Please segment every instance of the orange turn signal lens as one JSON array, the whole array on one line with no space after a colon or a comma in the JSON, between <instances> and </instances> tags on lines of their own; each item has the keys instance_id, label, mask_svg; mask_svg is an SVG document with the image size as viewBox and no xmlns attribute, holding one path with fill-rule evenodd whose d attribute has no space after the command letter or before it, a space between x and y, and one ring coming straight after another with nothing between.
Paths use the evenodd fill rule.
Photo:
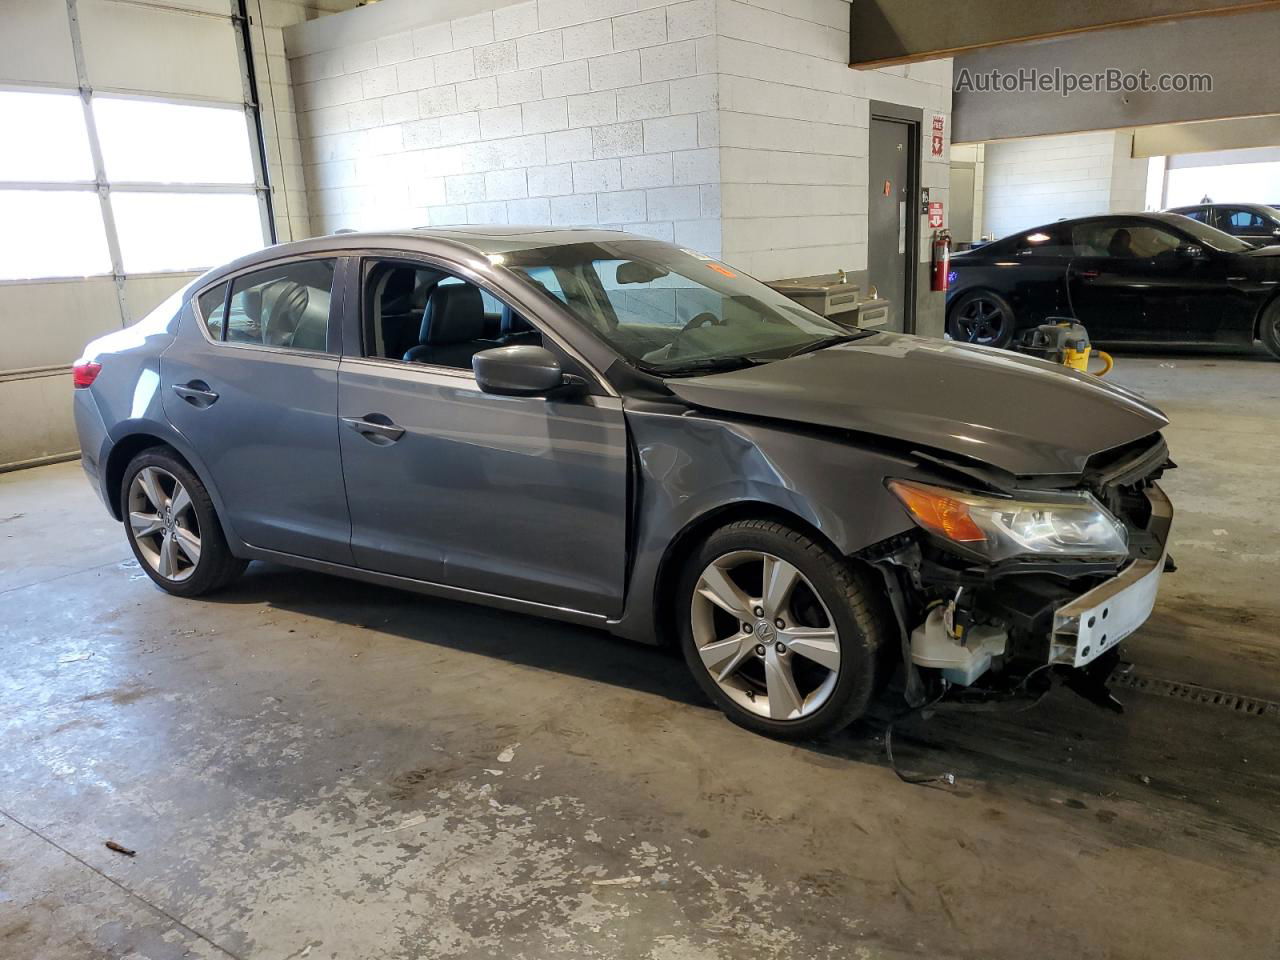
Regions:
<instances>
[{"instance_id":1,"label":"orange turn signal lens","mask_svg":"<svg viewBox=\"0 0 1280 960\"><path fill-rule=\"evenodd\" d=\"M922 527L949 540L964 543L986 541L986 535L970 516L968 505L937 488L905 481L890 480L888 486Z\"/></svg>"}]
</instances>

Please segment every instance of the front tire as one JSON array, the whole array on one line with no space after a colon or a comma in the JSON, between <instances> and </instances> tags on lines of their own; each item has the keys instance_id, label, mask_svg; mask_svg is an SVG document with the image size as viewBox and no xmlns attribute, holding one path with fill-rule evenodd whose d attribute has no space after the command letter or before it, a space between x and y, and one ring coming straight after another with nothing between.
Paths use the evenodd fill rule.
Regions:
<instances>
[{"instance_id":1,"label":"front tire","mask_svg":"<svg viewBox=\"0 0 1280 960\"><path fill-rule=\"evenodd\" d=\"M778 522L748 520L730 524L714 532L690 558L680 582L681 644L686 661L701 689L736 725L778 739L801 740L837 732L865 712L878 683L881 642L889 633L880 596L847 560L804 534Z\"/></svg>"},{"instance_id":2,"label":"front tire","mask_svg":"<svg viewBox=\"0 0 1280 960\"><path fill-rule=\"evenodd\" d=\"M1014 337L1015 317L1012 307L1000 296L989 291L980 290L964 294L958 298L948 315L947 332L953 340L1001 348L1007 347Z\"/></svg>"},{"instance_id":3,"label":"front tire","mask_svg":"<svg viewBox=\"0 0 1280 960\"><path fill-rule=\"evenodd\" d=\"M1280 359L1280 297L1271 302L1263 312L1260 322L1260 337L1264 345L1273 356Z\"/></svg>"},{"instance_id":4,"label":"front tire","mask_svg":"<svg viewBox=\"0 0 1280 960\"><path fill-rule=\"evenodd\" d=\"M207 490L198 477L176 455L164 449L149 449L136 456L126 469L121 489L121 510L129 543L142 569L162 589L177 596L194 597L223 587L241 574L248 563L232 555Z\"/></svg>"}]
</instances>

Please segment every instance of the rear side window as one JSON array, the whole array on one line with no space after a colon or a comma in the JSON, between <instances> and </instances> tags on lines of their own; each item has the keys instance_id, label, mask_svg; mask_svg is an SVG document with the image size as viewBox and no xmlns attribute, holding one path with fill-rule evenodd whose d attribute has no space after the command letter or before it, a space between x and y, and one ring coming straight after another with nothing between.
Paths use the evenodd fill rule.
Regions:
<instances>
[{"instance_id":1,"label":"rear side window","mask_svg":"<svg viewBox=\"0 0 1280 960\"><path fill-rule=\"evenodd\" d=\"M336 264L335 259L309 259L274 266L234 278L223 338L230 342L250 343L279 348L322 352L327 349L330 302Z\"/></svg>"},{"instance_id":2,"label":"rear side window","mask_svg":"<svg viewBox=\"0 0 1280 960\"><path fill-rule=\"evenodd\" d=\"M1016 255L1021 257L1034 256L1054 257L1059 256L1071 256L1074 252L1066 237L1066 232L1062 227L1054 226L1038 228L1018 236L1015 241Z\"/></svg>"},{"instance_id":3,"label":"rear side window","mask_svg":"<svg viewBox=\"0 0 1280 960\"><path fill-rule=\"evenodd\" d=\"M1228 208L1218 211L1219 228L1231 231L1235 231L1264 228L1265 222L1261 216L1249 210L1237 208Z\"/></svg>"},{"instance_id":4,"label":"rear side window","mask_svg":"<svg viewBox=\"0 0 1280 960\"><path fill-rule=\"evenodd\" d=\"M226 298L228 283L224 282L200 295L198 299L199 311L211 337L216 340L222 340L225 323L226 307Z\"/></svg>"}]
</instances>

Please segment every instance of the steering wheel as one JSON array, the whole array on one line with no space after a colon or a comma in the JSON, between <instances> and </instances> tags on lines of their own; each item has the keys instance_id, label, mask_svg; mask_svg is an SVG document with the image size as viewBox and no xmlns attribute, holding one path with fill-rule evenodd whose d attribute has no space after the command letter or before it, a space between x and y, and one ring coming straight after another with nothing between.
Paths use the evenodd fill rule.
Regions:
<instances>
[{"instance_id":1,"label":"steering wheel","mask_svg":"<svg viewBox=\"0 0 1280 960\"><path fill-rule=\"evenodd\" d=\"M681 334L708 324L715 326L720 326L725 325L725 320L710 311L703 311L690 319L682 328L680 332Z\"/></svg>"},{"instance_id":2,"label":"steering wheel","mask_svg":"<svg viewBox=\"0 0 1280 960\"><path fill-rule=\"evenodd\" d=\"M705 325L716 326L725 326L725 320L710 311L704 311L692 317L677 333L668 346L666 352L666 359L675 359L681 355L681 347L684 336L689 332Z\"/></svg>"}]
</instances>

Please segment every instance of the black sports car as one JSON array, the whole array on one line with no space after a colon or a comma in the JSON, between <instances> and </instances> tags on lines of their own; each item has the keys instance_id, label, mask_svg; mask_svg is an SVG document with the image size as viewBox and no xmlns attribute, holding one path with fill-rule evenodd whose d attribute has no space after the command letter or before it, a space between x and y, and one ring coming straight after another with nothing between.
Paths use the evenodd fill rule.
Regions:
<instances>
[{"instance_id":1,"label":"black sports car","mask_svg":"<svg viewBox=\"0 0 1280 960\"><path fill-rule=\"evenodd\" d=\"M1171 208L1165 211L1182 215L1217 228L1254 246L1266 246L1280 244L1280 211L1270 205L1247 203L1207 203Z\"/></svg>"},{"instance_id":2,"label":"black sports car","mask_svg":"<svg viewBox=\"0 0 1280 960\"><path fill-rule=\"evenodd\" d=\"M947 305L947 333L955 340L1006 347L1020 331L1060 317L1071 317L1086 325L1094 342L1245 343L1259 339L1280 358L1280 246L1257 248L1212 227L1175 213L1117 214L1067 220L1030 229L954 256Z\"/></svg>"}]
</instances>

